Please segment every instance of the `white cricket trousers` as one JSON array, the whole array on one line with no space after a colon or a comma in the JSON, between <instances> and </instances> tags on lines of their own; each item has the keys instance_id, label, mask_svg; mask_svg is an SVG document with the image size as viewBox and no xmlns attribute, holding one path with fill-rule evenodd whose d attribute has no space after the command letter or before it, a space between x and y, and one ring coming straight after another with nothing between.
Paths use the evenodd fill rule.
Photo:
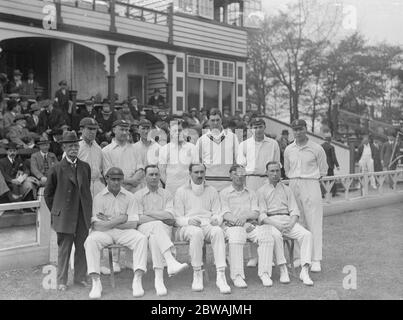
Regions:
<instances>
[{"instance_id":1,"label":"white cricket trousers","mask_svg":"<svg viewBox=\"0 0 403 320\"><path fill-rule=\"evenodd\" d=\"M229 227L224 227L226 237L229 243L229 253L230 275L231 279L235 280L236 276L239 275L244 279L245 278L244 269L244 265L243 248L247 240L251 241L258 244L257 252L258 258L258 275L261 276L267 272L271 278L272 271L273 251L274 241L272 235L272 227L268 225L263 225L259 226L256 226L255 229L248 233L244 227L237 226Z\"/></svg>"},{"instance_id":2,"label":"white cricket trousers","mask_svg":"<svg viewBox=\"0 0 403 320\"><path fill-rule=\"evenodd\" d=\"M272 233L274 240L274 252L276 259L277 266L286 263L286 259L284 253L284 245L283 236L293 239L298 241L300 252L301 265L309 264L310 266L311 262L313 241L311 232L306 229L300 224L296 223L292 229L288 232L282 234L277 228L273 227ZM283 216L279 215L277 216L272 216L271 218L281 223L286 223L290 221L290 216L286 215Z\"/></svg>"},{"instance_id":3,"label":"white cricket trousers","mask_svg":"<svg viewBox=\"0 0 403 320\"><path fill-rule=\"evenodd\" d=\"M214 257L214 261L217 269L224 268L226 267L226 261L225 238L224 232L222 228L218 226L207 225L199 227L193 226L185 226L178 229L176 233L176 236L179 241L189 241L189 253L191 260L191 264L193 268L197 270L200 269L203 264L202 254L204 242L206 240L211 243L212 248Z\"/></svg>"},{"instance_id":4,"label":"white cricket trousers","mask_svg":"<svg viewBox=\"0 0 403 320\"><path fill-rule=\"evenodd\" d=\"M370 157L368 157L364 156L366 157L361 157L360 161L359 159L359 163L360 171L363 173L373 173L374 171L374 160ZM375 178L372 174L369 178L372 187L376 187L376 183Z\"/></svg>"},{"instance_id":5,"label":"white cricket trousers","mask_svg":"<svg viewBox=\"0 0 403 320\"><path fill-rule=\"evenodd\" d=\"M92 231L87 238L84 245L86 254L88 274L95 273L100 274L100 252L105 247L116 243L124 246L133 251L133 270L135 271L138 269L146 271L147 255L147 237L140 232L134 229L122 230L115 228L107 231Z\"/></svg>"},{"instance_id":6,"label":"white cricket trousers","mask_svg":"<svg viewBox=\"0 0 403 320\"><path fill-rule=\"evenodd\" d=\"M163 253L172 248L173 244L171 240L171 227L165 224L161 221L152 221L139 225L138 230L147 237L153 263L153 268L156 269L156 268L163 269L164 267L164 260Z\"/></svg>"},{"instance_id":7,"label":"white cricket trousers","mask_svg":"<svg viewBox=\"0 0 403 320\"><path fill-rule=\"evenodd\" d=\"M323 239L322 235L323 225L323 208L320 184L318 180L298 179L290 179L290 187L293 192L300 211L300 224L308 229L312 234L313 243L312 250L312 261L322 261L322 247Z\"/></svg>"}]
</instances>

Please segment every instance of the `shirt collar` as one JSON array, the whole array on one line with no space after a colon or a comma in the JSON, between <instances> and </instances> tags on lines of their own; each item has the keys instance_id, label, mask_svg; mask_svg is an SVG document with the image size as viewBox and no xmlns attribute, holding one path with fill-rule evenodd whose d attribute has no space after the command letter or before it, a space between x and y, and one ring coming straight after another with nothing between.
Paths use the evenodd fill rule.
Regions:
<instances>
[{"instance_id":1,"label":"shirt collar","mask_svg":"<svg viewBox=\"0 0 403 320\"><path fill-rule=\"evenodd\" d=\"M44 156L50 154L48 153L49 152L45 153L41 151L40 152L43 158Z\"/></svg>"},{"instance_id":2,"label":"shirt collar","mask_svg":"<svg viewBox=\"0 0 403 320\"><path fill-rule=\"evenodd\" d=\"M7 156L7 157L11 163L14 163L15 161L15 159L10 158L12 157Z\"/></svg>"},{"instance_id":3,"label":"shirt collar","mask_svg":"<svg viewBox=\"0 0 403 320\"><path fill-rule=\"evenodd\" d=\"M144 193L147 194L149 194L153 192L146 186L144 189ZM156 192L157 193L161 195L162 191L161 187L160 189L159 187Z\"/></svg>"},{"instance_id":4,"label":"shirt collar","mask_svg":"<svg viewBox=\"0 0 403 320\"><path fill-rule=\"evenodd\" d=\"M108 187L105 187L100 193L103 195L111 194L113 195L108 189ZM121 194L125 196L126 196L128 191L126 190L122 187L121 186L119 193L118 192L117 196Z\"/></svg>"},{"instance_id":5,"label":"shirt collar","mask_svg":"<svg viewBox=\"0 0 403 320\"><path fill-rule=\"evenodd\" d=\"M229 186L229 192L231 193L236 192L240 192L242 193L246 191L247 192L249 192L249 190L245 185L244 187L241 191L237 191L232 184Z\"/></svg>"},{"instance_id":6,"label":"shirt collar","mask_svg":"<svg viewBox=\"0 0 403 320\"><path fill-rule=\"evenodd\" d=\"M68 163L76 165L75 164L77 163L77 159L79 158L76 158L73 162L70 158L69 160L69 157L66 156L65 159L66 159Z\"/></svg>"}]
</instances>

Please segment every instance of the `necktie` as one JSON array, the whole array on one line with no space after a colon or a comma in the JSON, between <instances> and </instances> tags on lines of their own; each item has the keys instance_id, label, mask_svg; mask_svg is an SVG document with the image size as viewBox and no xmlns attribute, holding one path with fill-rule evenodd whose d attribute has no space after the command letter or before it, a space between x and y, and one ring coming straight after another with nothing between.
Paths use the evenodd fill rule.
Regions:
<instances>
[{"instance_id":1,"label":"necktie","mask_svg":"<svg viewBox=\"0 0 403 320\"><path fill-rule=\"evenodd\" d=\"M49 169L49 165L47 157L47 154L45 154L44 157L44 175L47 175L47 173Z\"/></svg>"}]
</instances>

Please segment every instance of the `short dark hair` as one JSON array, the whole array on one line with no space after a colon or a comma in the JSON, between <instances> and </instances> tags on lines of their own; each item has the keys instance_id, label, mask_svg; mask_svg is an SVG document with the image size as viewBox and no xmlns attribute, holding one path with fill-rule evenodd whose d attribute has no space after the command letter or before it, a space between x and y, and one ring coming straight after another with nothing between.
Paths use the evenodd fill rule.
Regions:
<instances>
[{"instance_id":1,"label":"short dark hair","mask_svg":"<svg viewBox=\"0 0 403 320\"><path fill-rule=\"evenodd\" d=\"M213 108L210 110L209 119L212 116L218 115L222 120L222 115L221 111L217 108Z\"/></svg>"},{"instance_id":2,"label":"short dark hair","mask_svg":"<svg viewBox=\"0 0 403 320\"><path fill-rule=\"evenodd\" d=\"M234 164L230 167L229 172L230 174L235 171L239 168L243 168L245 167L239 164Z\"/></svg>"},{"instance_id":3,"label":"short dark hair","mask_svg":"<svg viewBox=\"0 0 403 320\"><path fill-rule=\"evenodd\" d=\"M159 170L159 167L156 165L147 165L144 170L145 174L147 174L147 170L150 169L154 168Z\"/></svg>"},{"instance_id":4,"label":"short dark hair","mask_svg":"<svg viewBox=\"0 0 403 320\"><path fill-rule=\"evenodd\" d=\"M277 165L281 168L281 163L276 161L269 161L266 165L266 171L267 171L269 166L272 165L276 164Z\"/></svg>"},{"instance_id":5,"label":"short dark hair","mask_svg":"<svg viewBox=\"0 0 403 320\"><path fill-rule=\"evenodd\" d=\"M206 168L205 164L201 163L191 163L189 166L189 172L192 172L193 167L196 166L200 166L200 165L204 166L205 171L206 169Z\"/></svg>"}]
</instances>

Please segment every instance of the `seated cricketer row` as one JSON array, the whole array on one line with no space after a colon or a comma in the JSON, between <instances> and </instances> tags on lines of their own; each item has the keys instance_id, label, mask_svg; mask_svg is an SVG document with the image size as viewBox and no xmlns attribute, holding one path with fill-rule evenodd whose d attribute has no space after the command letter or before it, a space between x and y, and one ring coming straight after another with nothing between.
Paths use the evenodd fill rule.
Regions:
<instances>
[{"instance_id":1,"label":"seated cricketer row","mask_svg":"<svg viewBox=\"0 0 403 320\"><path fill-rule=\"evenodd\" d=\"M93 280L93 287L90 294L90 298L100 298L102 289L99 277L100 250L105 246L114 242L127 246L133 251L133 269L135 273L133 284L133 295L137 297L144 294L141 283L141 277L146 269L147 237L155 269L155 288L158 295L168 294L163 282L163 257L167 263L168 274L176 274L188 266L176 261L171 252L173 245L170 239L171 227L174 223L173 210L176 215L176 223L179 227L176 233L176 239L189 241L189 252L194 273L192 287L193 291L203 291L202 260L202 249L205 240L211 242L217 271L216 283L221 293L231 293L225 277L226 260L225 255L225 236L229 241L230 274L235 286L242 288L246 287L243 265L243 246L248 239L259 244L258 253L259 262L258 273L264 286L272 286L271 274L274 242L277 251L276 256L281 272L281 282L290 282L285 264L282 232L286 232L287 236L298 240L307 256L300 277L305 284L312 285L308 272L312 242L309 232L296 224L298 214L292 194L286 186L279 186L280 167L277 162L268 163L269 183L259 190L262 198L265 202L264 188L273 185L288 190L287 198L279 201L286 209L282 212L277 212L271 205L259 215L257 195L245 187L245 171L242 166L234 165L230 170L232 185L221 191L221 202L216 189L205 184L205 166L200 164L191 164L189 169L191 178L189 183L178 189L175 198L175 209L172 208L172 199L168 191L158 187L160 175L157 166L148 166L145 171L147 187L139 191L133 196L120 186L123 176L122 170L115 168L109 169L107 176L108 187L95 197L93 214L94 227L85 244L87 254L88 268ZM277 213L289 217L290 211L293 216L286 227L271 221L269 217ZM256 225L258 218L264 225ZM277 226L281 231L275 232ZM224 220L223 228L219 227Z\"/></svg>"}]
</instances>

